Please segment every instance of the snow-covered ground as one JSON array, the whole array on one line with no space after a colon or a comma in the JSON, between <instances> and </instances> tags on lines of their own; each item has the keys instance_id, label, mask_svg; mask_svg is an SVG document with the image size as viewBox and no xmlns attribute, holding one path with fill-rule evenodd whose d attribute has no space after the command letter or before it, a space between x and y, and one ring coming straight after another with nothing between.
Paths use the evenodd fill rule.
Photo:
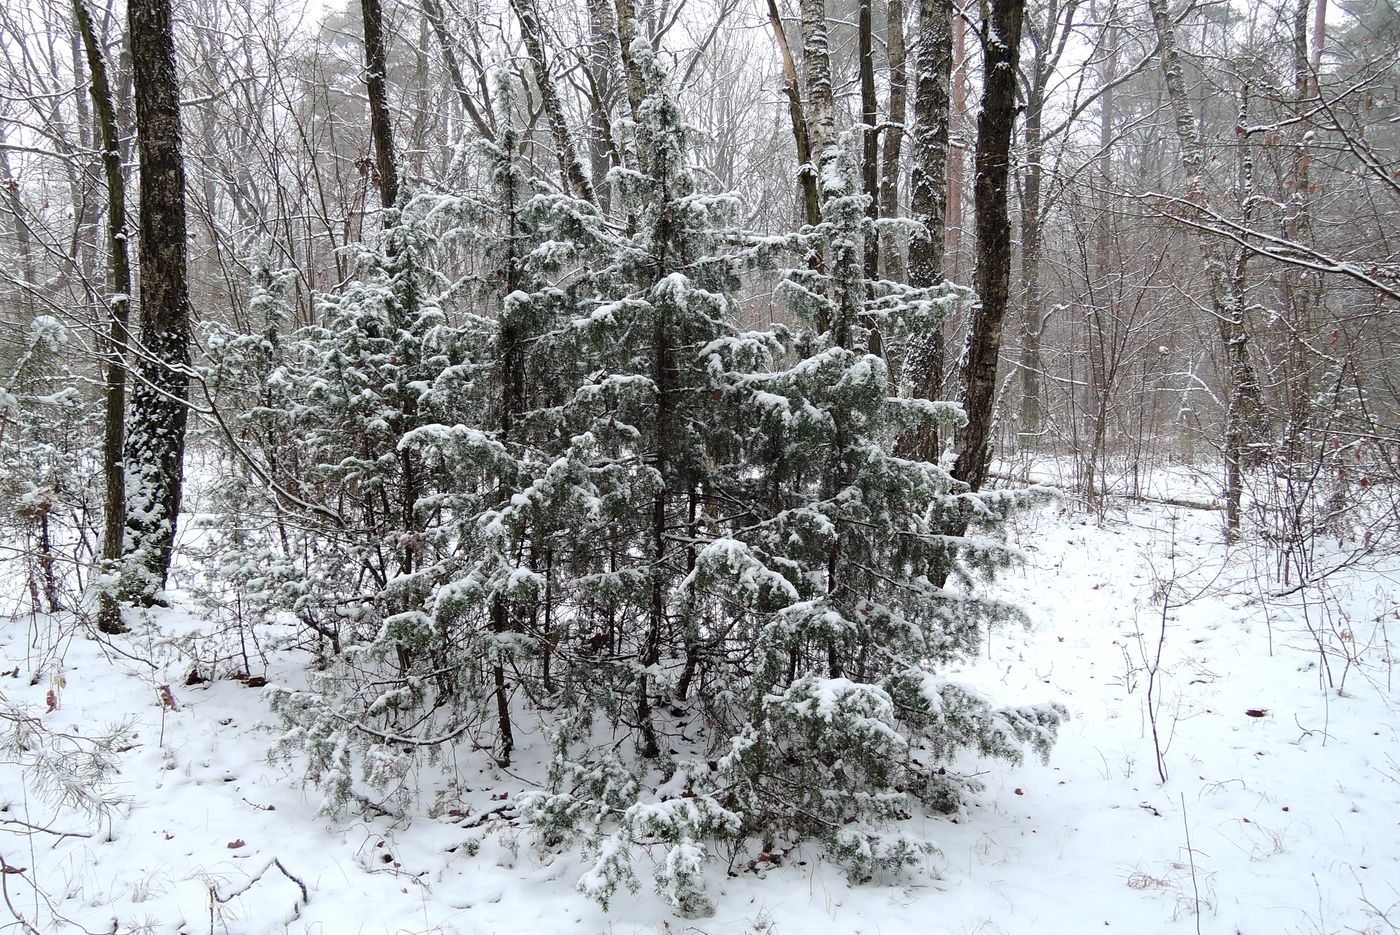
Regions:
<instances>
[{"instance_id":1,"label":"snow-covered ground","mask_svg":"<svg viewBox=\"0 0 1400 935\"><path fill-rule=\"evenodd\" d=\"M88 735L123 721L132 731L116 788L124 802L99 829L48 808L6 766L0 778L0 856L19 872L0 875L11 909L0 903L0 932L17 912L47 934L62 916L93 932L366 933L964 933L1213 932L1259 934L1400 931L1400 736L1392 643L1400 640L1400 571L1393 563L1338 573L1326 589L1271 598L1267 558L1247 548L1224 550L1216 512L1138 503L1099 524L1056 505L1017 519L1013 534L1029 561L1000 586L1029 609L1034 625L995 632L983 657L954 673L1006 702L1060 701L1073 712L1048 765L971 764L987 787L968 815L920 820L916 829L941 848L924 873L883 885L855 886L799 848L777 864L716 860L712 873L717 912L707 919L680 919L646 888L604 912L573 890L584 865L574 852L544 852L508 820L512 797L529 786L530 763L506 773L466 754L438 783L451 790L405 817L316 818L319 796L295 764L267 762L271 718L256 687L227 679L186 686L188 636L205 626L187 607L159 613L135 632L103 645L45 618L0 621L0 692L59 731ZM272 658L265 674L271 682L299 679L297 660ZM20 835L17 821L91 836Z\"/></svg>"}]
</instances>

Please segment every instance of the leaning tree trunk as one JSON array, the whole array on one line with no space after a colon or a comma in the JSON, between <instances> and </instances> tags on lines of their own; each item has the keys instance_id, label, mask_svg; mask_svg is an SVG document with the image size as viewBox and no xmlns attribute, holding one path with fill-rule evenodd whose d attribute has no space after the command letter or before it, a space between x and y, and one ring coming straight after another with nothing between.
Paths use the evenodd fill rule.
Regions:
<instances>
[{"instance_id":1,"label":"leaning tree trunk","mask_svg":"<svg viewBox=\"0 0 1400 935\"><path fill-rule=\"evenodd\" d=\"M967 341L959 366L960 395L968 422L956 432L954 476L977 491L986 479L989 468L996 381L1003 326L1008 304L1012 254L1007 192L1010 166L1010 143L1016 115L1016 80L1024 0L990 0L989 18L983 20L981 37L984 53L984 93L978 120L974 196L978 258L976 284L979 301L972 315Z\"/></svg>"},{"instance_id":2,"label":"leaning tree trunk","mask_svg":"<svg viewBox=\"0 0 1400 935\"><path fill-rule=\"evenodd\" d=\"M575 196L590 202L595 202L594 190L578 158L576 148L569 131L558 92L550 75L541 26L532 0L510 0L520 25L522 36L533 70L542 105L550 128L566 188Z\"/></svg>"},{"instance_id":3,"label":"leaning tree trunk","mask_svg":"<svg viewBox=\"0 0 1400 935\"><path fill-rule=\"evenodd\" d=\"M1206 267L1214 311L1225 361L1225 377L1228 384L1224 459L1226 471L1226 512L1227 534L1234 537L1239 527L1244 468L1252 432L1258 432L1261 413L1259 384L1249 354L1243 304L1231 276L1227 257L1218 242L1203 236L1200 247ZM1160 51L1161 66L1181 151L1181 160L1189 188L1188 199L1204 208L1209 205L1203 175L1206 165L1205 152L1186 86L1173 23L1162 0L1148 0Z\"/></svg>"},{"instance_id":4,"label":"leaning tree trunk","mask_svg":"<svg viewBox=\"0 0 1400 935\"><path fill-rule=\"evenodd\" d=\"M131 282L125 204L125 185L114 104L105 63L84 0L73 0L74 19L83 43L91 76L90 90L101 135L101 156L107 188L107 214L110 284L108 333L104 348L105 370L103 465L104 485L103 533L100 556L103 574L113 574L120 565L126 520L125 467L123 461L125 402L125 361ZM119 633L125 630L115 590L105 585L99 589L98 629L106 633Z\"/></svg>"},{"instance_id":5,"label":"leaning tree trunk","mask_svg":"<svg viewBox=\"0 0 1400 935\"><path fill-rule=\"evenodd\" d=\"M122 596L152 604L167 581L181 497L190 361L190 317L186 265L185 173L181 149L181 126L170 0L129 0L128 7L140 180L140 335L142 347L125 446L128 492L125 545L128 561Z\"/></svg>"},{"instance_id":6,"label":"leaning tree trunk","mask_svg":"<svg viewBox=\"0 0 1400 935\"><path fill-rule=\"evenodd\" d=\"M807 224L816 226L821 220L820 197L815 173L812 169L812 152L798 77L791 50L775 0L767 0L767 9L783 64L784 91L788 101L788 110L797 153L799 168L799 183L802 192L804 215Z\"/></svg>"},{"instance_id":7,"label":"leaning tree trunk","mask_svg":"<svg viewBox=\"0 0 1400 935\"><path fill-rule=\"evenodd\" d=\"M491 137L495 134L474 101L466 85L460 62L448 33L443 11L439 0L422 0L423 11L435 35L444 65L460 105L478 131L485 137Z\"/></svg>"},{"instance_id":8,"label":"leaning tree trunk","mask_svg":"<svg viewBox=\"0 0 1400 935\"><path fill-rule=\"evenodd\" d=\"M912 134L911 209L912 218L926 230L913 238L909 247L909 283L916 287L932 287L943 280L947 187L952 42L953 4L950 0L921 0L918 33L915 45L914 104L915 127ZM924 333L911 336L903 372L910 391L916 398L935 399L940 397L945 360L942 328L937 324ZM909 456L929 461L937 460L940 445L937 430L929 425L901 440L900 448Z\"/></svg>"}]
</instances>

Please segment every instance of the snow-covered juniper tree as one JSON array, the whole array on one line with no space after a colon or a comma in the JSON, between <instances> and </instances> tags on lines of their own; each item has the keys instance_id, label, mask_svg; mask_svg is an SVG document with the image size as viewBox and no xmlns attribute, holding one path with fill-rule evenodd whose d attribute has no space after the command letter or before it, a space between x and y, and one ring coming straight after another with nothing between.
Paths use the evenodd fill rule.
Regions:
<instances>
[{"instance_id":1,"label":"snow-covered juniper tree","mask_svg":"<svg viewBox=\"0 0 1400 935\"><path fill-rule=\"evenodd\" d=\"M357 768L369 785L400 789L412 761L405 749L434 748L468 734L474 742L489 711L496 725L496 759L507 763L512 750L511 703L518 687L531 695L550 690L550 551L584 523L574 474L589 452L561 431L556 404L570 373L567 320L574 288L564 281L597 236L597 213L586 203L537 191L520 171L520 140L507 121L500 138L486 148L492 191L488 198L422 193L407 199L361 262L362 277L321 303L326 322L298 337L299 360L290 372L302 463L297 480L284 484L280 507L334 506L334 524L319 523L320 540L306 546L325 557L307 569L306 591L295 604L304 623L333 636L331 657L306 691L273 688L272 703L290 728L278 748L304 750L333 810L352 797ZM455 279L442 273L448 248L462 248L478 263L481 272ZM509 95L502 95L500 113L511 114Z\"/></svg>"},{"instance_id":2,"label":"snow-covered juniper tree","mask_svg":"<svg viewBox=\"0 0 1400 935\"><path fill-rule=\"evenodd\" d=\"M1010 557L994 527L1033 494L968 494L938 465L893 455L899 434L935 419L957 418L955 406L900 398L880 357L866 352L873 326L897 341L937 320L965 294L949 286L922 290L865 279L865 247L876 235L844 155L826 160L824 221L792 238L753 239L736 227L737 201L703 191L692 169L687 130L654 52L642 41L629 51L648 88L624 134L636 157L611 175L628 223L619 230L587 203L531 188L509 129L490 151L492 198L420 195L405 202L349 287L322 301L326 322L297 339L286 402L302 461L280 495L283 507L316 504L336 518L311 549L321 556L297 607L340 608L339 641L308 689L272 688L273 704L289 725L280 748L303 750L333 809L373 788L402 791L417 750L441 751L459 737L511 757L516 723L532 708L550 739L548 788L518 804L543 841L581 840L597 861L579 886L601 901L637 881L630 866L639 851L659 847L655 885L683 913L705 912L703 868L716 842L735 849L814 841L861 879L918 861L927 845L888 832L891 821L919 807L954 809L968 784L946 768L960 749L1016 759L1027 744L1044 754L1064 711L1053 706L997 709L971 689L940 679L936 668L976 649L985 626L1016 612L972 588ZM830 267L782 272L782 294L816 328L741 330L737 323L746 268L818 249ZM445 235L469 247L483 275L453 284L431 268ZM976 520L976 538L944 535L952 515Z\"/></svg>"},{"instance_id":3,"label":"snow-covered juniper tree","mask_svg":"<svg viewBox=\"0 0 1400 935\"><path fill-rule=\"evenodd\" d=\"M252 315L260 333L243 335L215 326L210 329L203 383L209 390L219 429L214 437L223 467L206 569L214 601L236 606L240 619L267 623L290 611L303 627L320 659L310 692L273 692L274 706L296 726L293 739L309 753L309 772L324 781L334 807L349 794L351 750L374 750L364 763L388 782L407 759L371 742L394 736L398 708L433 703L435 682L422 676L439 664L439 641L424 638L414 624L432 592L444 543L439 535L441 491L474 485L474 477L452 475L406 440L425 426L477 421L479 413L450 377L470 367L484 323L471 314L449 326L444 308L461 288L433 270L433 257L442 242L424 203L411 200L388 214L382 233L355 257L356 277L335 293L317 296L321 323L286 335L286 276L258 268L251 285Z\"/></svg>"},{"instance_id":4,"label":"snow-covered juniper tree","mask_svg":"<svg viewBox=\"0 0 1400 935\"><path fill-rule=\"evenodd\" d=\"M425 423L402 441L449 481L435 490L430 531L441 559L431 571L434 588L420 610L405 612L424 633L438 634L467 678L487 677L460 689L466 712L488 704L495 723L495 756L503 766L513 751L512 702L519 690L539 703L554 690L549 661L559 640L555 611L560 602L555 564L595 521L589 445L562 430L564 389L582 379L569 317L581 290L588 295L589 276L583 271L603 235L598 214L588 202L539 190L522 172L519 134L507 121L496 141L484 149L490 161L491 200L477 203L449 197L419 198L431 215L455 216L457 236L470 238L483 258L485 274L470 291L470 306L482 312L473 331L483 352L473 365L449 367L438 376L432 390L464 401L450 411L466 421ZM499 110L510 116L513 102L503 79Z\"/></svg>"},{"instance_id":5,"label":"snow-covered juniper tree","mask_svg":"<svg viewBox=\"0 0 1400 935\"><path fill-rule=\"evenodd\" d=\"M249 332L244 333L217 321L205 324L202 343L205 349L196 384L215 419L203 441L214 458L213 470L217 480L209 491L209 515L200 523L209 530L198 552L205 565L205 586L201 590L206 608L243 626L259 627L289 613L301 622L323 654L340 651L340 617L331 610L328 592L344 593L337 576L324 575L343 566L333 557L338 516L331 508L307 509L324 501L323 488L311 470L311 456L297 423L308 402L309 366L315 346L309 335L289 332L290 309L287 297L295 274L274 268L268 255L253 258L248 307Z\"/></svg>"},{"instance_id":6,"label":"snow-covered juniper tree","mask_svg":"<svg viewBox=\"0 0 1400 935\"><path fill-rule=\"evenodd\" d=\"M90 491L96 467L87 455L95 432L94 413L62 369L70 337L62 323L52 316L39 315L13 332L0 328L0 435L0 530L9 530L23 547L22 562L9 563L15 571L22 568L33 611L60 611L66 562L58 562L57 551L70 530L83 528L84 517L97 505Z\"/></svg>"},{"instance_id":7,"label":"snow-covered juniper tree","mask_svg":"<svg viewBox=\"0 0 1400 935\"><path fill-rule=\"evenodd\" d=\"M633 465L632 521L616 526L605 590L607 662L626 676L586 680L613 692L609 742L589 744L588 717L558 720L552 790L525 799L524 811L549 839L582 832L598 860L579 886L605 902L620 885L633 885L632 851L661 843L656 885L682 912L705 910L699 875L713 839L763 844L813 838L860 879L919 859L923 843L886 837L881 827L919 803L945 810L956 808L967 784L945 767L960 748L1016 760L1027 743L1044 755L1065 712L1056 706L997 709L973 690L937 677L936 666L974 651L987 624L1016 615L1013 607L974 593L970 586L1008 561L1011 552L987 534L1034 493L968 493L938 465L894 456L894 440L909 425L957 416L955 407L896 397L882 359L858 350L877 319L893 332L926 325L962 296L958 289L917 290L863 279L865 241L874 234L844 158L827 161L825 222L803 234L832 257L830 271L792 270L787 290L800 310L829 329L792 341L784 328L742 334L733 325L741 250L720 251L739 238L726 225L725 199L699 194L689 169L685 130L654 59L641 47L633 54L650 77L635 136L648 168L622 186L640 223L619 272L631 269L632 291L598 307L580 327L606 335L616 361L598 380L622 434L612 455ZM949 537L943 533L952 515L975 518L980 537ZM629 762L612 739L620 729L635 734L639 761ZM650 794L646 761L654 761L660 783ZM951 570L959 587L939 586Z\"/></svg>"},{"instance_id":8,"label":"snow-covered juniper tree","mask_svg":"<svg viewBox=\"0 0 1400 935\"><path fill-rule=\"evenodd\" d=\"M379 241L360 252L357 278L338 292L320 297L322 323L297 335L296 367L288 373L295 400L291 428L299 434L297 504L278 497L278 509L316 504L312 536L297 543L305 567L304 592L295 603L299 619L330 640L333 656L305 692L273 691L273 706L293 727L285 742L304 747L333 807L341 806L352 789L352 751L363 750L365 771L377 785L395 785L410 758L394 746L406 711L432 710L464 694L453 685L457 660L447 634L433 631L426 612L443 558L461 545L442 535L444 499L455 492L477 493L486 482L480 472L469 473L426 455L415 442L423 432L477 420L480 414L453 376L473 367L483 323L469 314L461 324L448 325L444 308L455 290L430 265L439 239L422 203L411 200L389 212Z\"/></svg>"}]
</instances>

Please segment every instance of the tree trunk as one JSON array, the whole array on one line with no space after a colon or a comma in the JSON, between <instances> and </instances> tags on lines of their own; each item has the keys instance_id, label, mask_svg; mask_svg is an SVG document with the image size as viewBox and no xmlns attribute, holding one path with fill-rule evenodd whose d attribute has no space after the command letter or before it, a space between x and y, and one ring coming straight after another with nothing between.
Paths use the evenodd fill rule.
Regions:
<instances>
[{"instance_id":1,"label":"tree trunk","mask_svg":"<svg viewBox=\"0 0 1400 935\"><path fill-rule=\"evenodd\" d=\"M1259 383L1250 359L1242 298L1238 296L1221 245L1208 237L1200 238L1225 363L1224 374L1227 383L1226 436L1224 455L1226 471L1226 508L1227 535L1233 536L1239 529L1243 470L1248 453L1250 433L1258 431L1261 412ZM1160 60L1181 151L1181 160L1189 189L1188 198L1203 207L1209 205L1204 183L1205 152L1186 87L1173 24L1163 0L1148 0L1160 51Z\"/></svg>"},{"instance_id":2,"label":"tree trunk","mask_svg":"<svg viewBox=\"0 0 1400 935\"><path fill-rule=\"evenodd\" d=\"M398 170L395 155L392 126L388 109L386 92L387 60L380 0L361 0L366 63L366 80L371 116L371 132L375 153L381 203L384 208L392 208L397 201L399 192Z\"/></svg>"},{"instance_id":3,"label":"tree trunk","mask_svg":"<svg viewBox=\"0 0 1400 935\"><path fill-rule=\"evenodd\" d=\"M525 410L525 341L518 323L503 307L498 322L496 355L500 370L501 387L500 410L497 438L502 445L511 445L511 433L517 420ZM517 253L520 244L519 219L522 208L517 174L514 165L507 165L498 175L507 225L506 236L507 254L501 295L513 295L522 286L521 261ZM503 766L509 765L514 745L512 725L510 720L508 688L504 663L498 658L493 664L493 679L495 688L498 729L498 762ZM491 627L494 634L502 635L515 629L512 620L512 602L498 594L493 597L491 609ZM516 157L514 141L508 134L498 158L511 161Z\"/></svg>"},{"instance_id":4,"label":"tree trunk","mask_svg":"<svg viewBox=\"0 0 1400 935\"><path fill-rule=\"evenodd\" d=\"M770 20L783 64L784 86L799 165L799 182L802 191L805 220L810 226L819 223L821 218L820 199L807 126L807 119L803 107L797 72L791 50L775 0L766 0Z\"/></svg>"},{"instance_id":5,"label":"tree trunk","mask_svg":"<svg viewBox=\"0 0 1400 935\"><path fill-rule=\"evenodd\" d=\"M904 0L889 0L887 11L887 51L889 67L888 125L885 130L880 169L880 215L890 219L899 215L899 182L901 151L905 132L904 124L907 113L907 75L904 33ZM900 282L907 281L908 269L899 240L893 231L886 231L879 237L883 274L889 279Z\"/></svg>"},{"instance_id":6,"label":"tree trunk","mask_svg":"<svg viewBox=\"0 0 1400 935\"><path fill-rule=\"evenodd\" d=\"M140 326L143 349L132 400L125 455L128 494L125 548L130 561L123 596L153 603L166 584L181 498L190 356L190 314L186 266L185 174L181 148L181 123L169 0L128 0L128 20L132 54L134 102L140 166Z\"/></svg>"},{"instance_id":7,"label":"tree trunk","mask_svg":"<svg viewBox=\"0 0 1400 935\"><path fill-rule=\"evenodd\" d=\"M88 155L98 148L93 138L94 125L84 86L92 87L88 82L86 56L81 36L76 28L69 34L70 52L74 75L76 125L78 132L78 144L87 165L77 172L73 246L72 251L75 264L85 278L95 273L96 259L94 255L97 236L96 228L100 209L95 203L94 181L101 158ZM76 158L73 165L78 166Z\"/></svg>"},{"instance_id":8,"label":"tree trunk","mask_svg":"<svg viewBox=\"0 0 1400 935\"><path fill-rule=\"evenodd\" d=\"M422 0L423 11L437 39L441 56L459 102L466 114L483 137L493 137L494 133L468 91L457 55L447 31L442 9L439 0Z\"/></svg>"},{"instance_id":9,"label":"tree trunk","mask_svg":"<svg viewBox=\"0 0 1400 935\"><path fill-rule=\"evenodd\" d=\"M615 21L615 13L610 0L589 0L587 5L590 31L590 49L585 63L591 124L588 140L592 183L597 194L601 211L607 215L611 208L610 192L605 183L605 177L613 164L622 165L622 158L614 139L610 115L616 96L614 81L620 62L617 51L621 44Z\"/></svg>"},{"instance_id":10,"label":"tree trunk","mask_svg":"<svg viewBox=\"0 0 1400 935\"><path fill-rule=\"evenodd\" d=\"M1101 70L1100 84L1103 89L1100 99L1098 173L1098 201L1093 244L1093 292L1097 294L1088 305L1089 322L1088 335L1089 357L1090 424L1085 431L1091 441L1084 461L1083 482L1084 495L1092 503L1096 502L1106 439L1111 379L1108 344L1105 335L1105 324L1113 312L1119 293L1111 261L1112 226L1110 189L1113 176L1113 156L1114 85L1117 75L1117 28L1112 18L1116 11L1109 9L1104 27L1104 45L1107 51Z\"/></svg>"},{"instance_id":11,"label":"tree trunk","mask_svg":"<svg viewBox=\"0 0 1400 935\"><path fill-rule=\"evenodd\" d=\"M955 435L956 460L953 475L974 490L980 489L989 468L997 374L1003 326L1009 298L1011 242L1007 192L1010 163L1010 142L1016 115L1016 77L1025 0L990 0L989 18L983 20L981 37L984 53L984 93L978 124L974 190L978 258L976 284L979 302L972 315L968 337L959 368L960 396L968 421Z\"/></svg>"},{"instance_id":12,"label":"tree trunk","mask_svg":"<svg viewBox=\"0 0 1400 935\"><path fill-rule=\"evenodd\" d=\"M20 195L20 184L13 174L8 157L8 150L0 145L0 186L3 186L14 226L14 236L20 263L20 272L24 281L22 302L28 319L32 320L36 313L34 296L35 282L35 268L33 260L32 232L25 217L23 201ZM4 128L0 126L0 144L5 143Z\"/></svg>"},{"instance_id":13,"label":"tree trunk","mask_svg":"<svg viewBox=\"0 0 1400 935\"><path fill-rule=\"evenodd\" d=\"M912 239L909 248L909 284L923 288L935 286L944 279L945 215L947 197L946 170L948 161L953 8L952 0L921 0L917 41L915 45L914 108L915 125L912 136L911 215L926 230ZM912 396L924 399L940 398L944 366L944 347L942 326L933 326L924 334L911 336L903 370ZM900 447L908 456L936 462L940 446L938 432L933 426L927 426L902 440Z\"/></svg>"},{"instance_id":14,"label":"tree trunk","mask_svg":"<svg viewBox=\"0 0 1400 935\"><path fill-rule=\"evenodd\" d=\"M1041 285L1041 268L1048 199L1043 196L1045 176L1043 122L1049 87L1069 37L1078 0L1071 0L1063 7L1055 0L1045 8L1043 20L1027 24L1034 56L1026 78L1025 113L1023 134L1024 162L1021 190L1021 276L1024 293L1024 307L1020 330L1019 369L1021 399L1017 442L1024 450L1037 447L1043 433L1044 405L1042 338L1049 316L1044 309L1044 297Z\"/></svg>"},{"instance_id":15,"label":"tree trunk","mask_svg":"<svg viewBox=\"0 0 1400 935\"><path fill-rule=\"evenodd\" d=\"M961 16L953 16L953 48L950 75L951 110L949 125L949 141L947 175L947 202L946 209L944 278L956 281L961 278L960 265L963 226L963 185L965 158L965 142L957 137L965 124L966 108L966 86L967 60L965 46L966 26Z\"/></svg>"},{"instance_id":16,"label":"tree trunk","mask_svg":"<svg viewBox=\"0 0 1400 935\"><path fill-rule=\"evenodd\" d=\"M872 0L860 0L858 20L859 46L859 69L861 93L862 149L862 191L867 199L866 216L872 223L879 219L879 187L880 175L877 121L878 109L875 82L873 45L873 19ZM872 295L872 283L879 278L879 249L871 236L865 244L863 266L867 295ZM871 316L864 316L867 338L867 352L877 356L883 356L883 339L877 321Z\"/></svg>"},{"instance_id":17,"label":"tree trunk","mask_svg":"<svg viewBox=\"0 0 1400 935\"><path fill-rule=\"evenodd\" d=\"M1020 336L1020 382L1021 398L1018 440L1021 448L1030 449L1037 447L1042 430L1041 339L1045 323L1040 278L1044 218L1042 214L1041 193L1043 177L1043 153L1042 126L1046 86L1049 77L1048 50L1043 43L1037 46L1028 87L1023 134L1025 167L1021 190L1021 273L1024 290L1024 307Z\"/></svg>"},{"instance_id":18,"label":"tree trunk","mask_svg":"<svg viewBox=\"0 0 1400 935\"><path fill-rule=\"evenodd\" d=\"M825 0L800 0L803 41L803 73L807 98L806 118L810 148L818 169L818 190L822 189L821 167L829 157L827 150L835 144L835 112Z\"/></svg>"},{"instance_id":19,"label":"tree trunk","mask_svg":"<svg viewBox=\"0 0 1400 935\"><path fill-rule=\"evenodd\" d=\"M1325 45L1327 0L1316 0L1313 23L1313 32L1311 41L1309 62L1311 75L1311 89L1313 93L1318 93L1319 83L1319 76L1322 53Z\"/></svg>"},{"instance_id":20,"label":"tree trunk","mask_svg":"<svg viewBox=\"0 0 1400 935\"><path fill-rule=\"evenodd\" d=\"M125 468L123 458L125 403L125 357L131 284L125 205L125 186L114 105L105 63L84 0L72 0L75 22L85 48L91 80L90 89L101 137L101 156L107 188L107 217L110 284L108 333L103 351L105 358L104 430L103 453L104 493L103 530L100 557L103 574L115 574L121 560L126 519ZM107 634L126 631L114 589L106 585L99 587L98 629Z\"/></svg>"},{"instance_id":21,"label":"tree trunk","mask_svg":"<svg viewBox=\"0 0 1400 935\"><path fill-rule=\"evenodd\" d=\"M873 46L873 21L872 0L860 0L859 15L859 42L862 130L862 180L864 193L868 198L867 214L873 221L879 217L879 188L878 111L875 82ZM866 251L865 273L868 281L878 277L878 251L870 249Z\"/></svg>"},{"instance_id":22,"label":"tree trunk","mask_svg":"<svg viewBox=\"0 0 1400 935\"><path fill-rule=\"evenodd\" d=\"M595 202L594 190L578 159L577 152L567 125L561 102L549 71L542 31L532 0L510 0L521 27L522 37L532 66L545 115L552 135L566 190L578 197L590 202Z\"/></svg>"},{"instance_id":23,"label":"tree trunk","mask_svg":"<svg viewBox=\"0 0 1400 935\"><path fill-rule=\"evenodd\" d=\"M640 122L640 107L645 91L639 68L633 58L631 48L636 36L635 14L631 0L616 0L616 23L630 113L634 122Z\"/></svg>"}]
</instances>

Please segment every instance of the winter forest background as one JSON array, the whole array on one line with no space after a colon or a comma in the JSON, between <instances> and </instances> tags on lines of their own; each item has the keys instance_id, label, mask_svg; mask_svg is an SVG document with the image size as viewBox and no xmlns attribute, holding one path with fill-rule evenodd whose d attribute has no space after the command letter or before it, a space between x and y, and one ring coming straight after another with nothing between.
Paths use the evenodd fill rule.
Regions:
<instances>
[{"instance_id":1,"label":"winter forest background","mask_svg":"<svg viewBox=\"0 0 1400 935\"><path fill-rule=\"evenodd\" d=\"M1400 931L1400 740L1393 683L1400 479L1400 12L1392 1L944 0L363 0L346 8L256 0L18 0L0 12L0 930L26 932L1055 931Z\"/></svg>"}]
</instances>

